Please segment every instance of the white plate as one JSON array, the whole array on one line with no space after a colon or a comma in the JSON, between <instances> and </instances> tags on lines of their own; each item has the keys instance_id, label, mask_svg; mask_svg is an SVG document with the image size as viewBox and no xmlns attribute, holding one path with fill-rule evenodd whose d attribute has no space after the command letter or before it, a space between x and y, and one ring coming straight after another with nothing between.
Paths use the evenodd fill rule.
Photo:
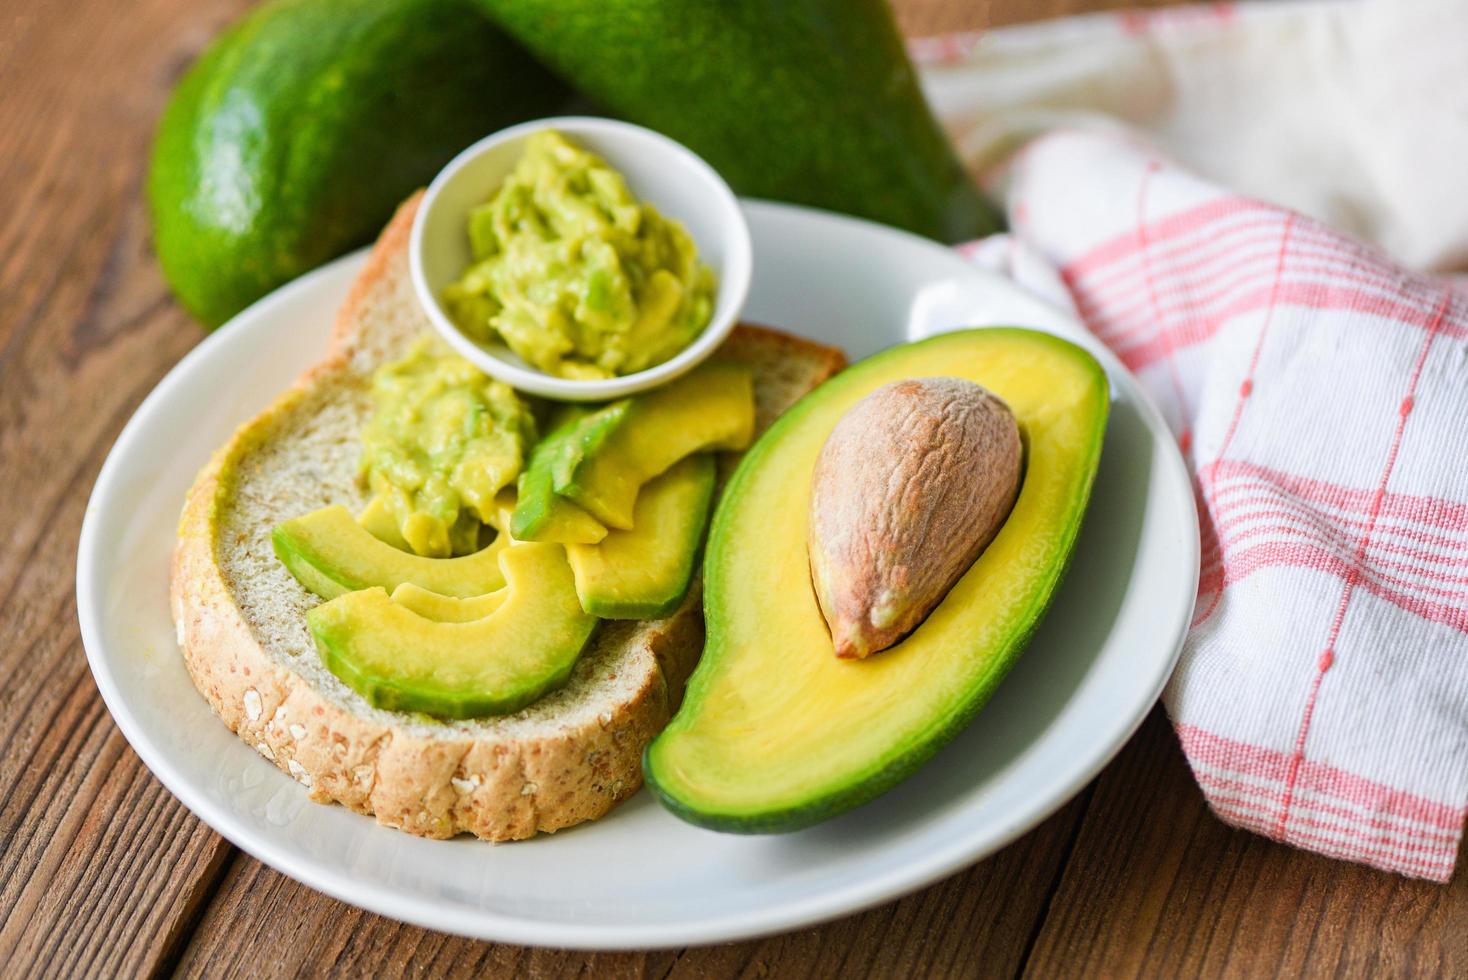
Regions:
<instances>
[{"instance_id":1,"label":"white plate","mask_svg":"<svg viewBox=\"0 0 1468 980\"><path fill-rule=\"evenodd\" d=\"M176 646L167 606L168 563L179 509L191 477L237 425L263 407L323 350L334 312L365 256L347 256L270 295L200 344L153 391L120 436L98 478L80 538L77 592L82 635L98 686L119 727L148 767L197 815L242 849L292 877L352 904L431 928L513 943L569 947L634 948L724 941L792 928L852 912L920 887L998 850L1052 813L1097 773L1139 725L1172 669L1192 612L1198 564L1197 526L1188 476L1162 419L1120 364L1065 315L925 240L867 223L808 210L757 202L746 205L755 244L755 269L747 317L840 345L855 359L901 341L955 326L1017 324L1059 332L1093 349L1110 373L1115 396L1100 471L1068 579L1031 646L973 724L915 776L875 802L799 834L765 837L725 836L683 824L642 792L600 822L529 841L492 847L471 838L432 842L378 827L370 818L308 801L303 789L226 730L191 686Z\"/></svg>"}]
</instances>

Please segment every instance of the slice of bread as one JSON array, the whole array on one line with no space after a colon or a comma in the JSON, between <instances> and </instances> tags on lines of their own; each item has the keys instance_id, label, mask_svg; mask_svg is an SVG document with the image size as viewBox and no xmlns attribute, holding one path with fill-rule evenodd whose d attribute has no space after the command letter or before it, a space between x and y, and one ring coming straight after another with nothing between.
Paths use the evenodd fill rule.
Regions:
<instances>
[{"instance_id":1,"label":"slice of bread","mask_svg":"<svg viewBox=\"0 0 1468 980\"><path fill-rule=\"evenodd\" d=\"M641 751L673 713L704 642L698 584L676 612L659 622L604 622L565 686L514 715L453 722L375 709L325 669L307 628L305 614L316 602L273 556L269 533L278 522L336 502L358 510L366 501L356 478L360 430L370 408L370 374L430 329L408 280L407 241L418 198L404 204L382 234L339 314L329 355L259 416L241 427L200 473L185 502L173 564L171 602L179 640L192 680L222 720L251 746L306 786L313 800L343 804L410 833L441 838L467 831L489 840L520 839L599 817L641 786ZM758 422L761 427L845 364L841 352L772 330L740 325L722 350L755 370Z\"/></svg>"}]
</instances>

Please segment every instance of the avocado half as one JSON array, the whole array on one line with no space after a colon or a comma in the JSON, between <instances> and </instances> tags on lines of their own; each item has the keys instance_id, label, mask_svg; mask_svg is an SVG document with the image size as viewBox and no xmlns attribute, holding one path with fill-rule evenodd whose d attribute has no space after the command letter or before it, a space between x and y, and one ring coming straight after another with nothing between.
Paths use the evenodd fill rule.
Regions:
<instances>
[{"instance_id":1,"label":"avocado half","mask_svg":"<svg viewBox=\"0 0 1468 980\"><path fill-rule=\"evenodd\" d=\"M744 457L715 511L705 562L706 647L677 715L644 754L646 782L665 805L685 820L714 830L745 833L787 832L811 825L876 797L915 771L972 720L1024 648L1061 581L1080 527L1100 457L1109 406L1109 385L1101 365L1083 349L1049 334L1014 327L954 332L885 351L855 365L804 398L769 430ZM837 660L810 582L806 540L812 469L836 421L861 398L887 382L930 376L955 376L981 383L1009 403L1026 442L1026 465L1020 492L1005 526L929 617L898 645L864 660Z\"/></svg>"}]
</instances>

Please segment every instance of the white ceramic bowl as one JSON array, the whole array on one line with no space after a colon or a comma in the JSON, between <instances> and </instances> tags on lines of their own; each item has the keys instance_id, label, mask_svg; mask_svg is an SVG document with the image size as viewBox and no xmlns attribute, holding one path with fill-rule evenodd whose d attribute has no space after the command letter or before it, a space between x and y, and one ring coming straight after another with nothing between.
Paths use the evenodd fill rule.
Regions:
<instances>
[{"instance_id":1,"label":"white ceramic bowl","mask_svg":"<svg viewBox=\"0 0 1468 980\"><path fill-rule=\"evenodd\" d=\"M586 117L557 117L524 123L488 136L463 151L442 170L429 187L412 227L409 255L413 286L433 325L452 347L487 373L523 391L564 401L603 401L650 388L679 376L709 356L733 329L748 294L753 260L747 222L730 188L708 164L681 144L646 128L609 119ZM522 156L524 142L532 133L554 128L605 160L625 177L633 194L685 225L698 250L700 259L714 271L718 285L711 321L694 341L671 359L635 374L602 380L571 380L544 373L526 363L501 343L482 343L462 333L442 306L444 288L460 277L471 261L466 225L470 209L489 200Z\"/></svg>"}]
</instances>

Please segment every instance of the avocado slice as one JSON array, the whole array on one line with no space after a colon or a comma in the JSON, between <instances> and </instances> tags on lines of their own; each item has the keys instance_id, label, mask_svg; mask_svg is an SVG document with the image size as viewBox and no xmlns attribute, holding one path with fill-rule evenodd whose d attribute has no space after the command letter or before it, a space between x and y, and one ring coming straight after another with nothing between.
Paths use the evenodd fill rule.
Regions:
<instances>
[{"instance_id":1,"label":"avocado slice","mask_svg":"<svg viewBox=\"0 0 1468 980\"><path fill-rule=\"evenodd\" d=\"M450 597L426 590L409 582L404 582L396 587L391 594L392 601L427 619L454 623L469 622L484 618L496 611L508 597L508 591L504 588L483 595L465 598Z\"/></svg>"},{"instance_id":2,"label":"avocado slice","mask_svg":"<svg viewBox=\"0 0 1468 980\"><path fill-rule=\"evenodd\" d=\"M504 548L499 555L506 586L505 600L490 615L467 622L443 622L429 619L394 601L380 586L348 593L314 608L306 617L327 668L376 707L459 719L514 712L564 683L598 622L581 609L562 546L530 543Z\"/></svg>"},{"instance_id":3,"label":"avocado slice","mask_svg":"<svg viewBox=\"0 0 1468 980\"><path fill-rule=\"evenodd\" d=\"M724 492L713 519L705 563L706 646L678 714L644 754L648 786L679 816L703 827L743 833L783 832L810 825L873 798L906 777L953 737L980 710L1027 642L1062 578L1081 523L1099 459L1109 406L1108 380L1098 362L1079 347L1047 334L1011 327L955 332L888 350L844 371L789 410L745 457ZM1025 438L1027 457L1021 489L1005 525L939 605L901 643L863 660L838 660L810 582L806 533L813 464L837 420L861 398L887 382L927 376L957 376L982 384L1009 404Z\"/></svg>"},{"instance_id":4,"label":"avocado slice","mask_svg":"<svg viewBox=\"0 0 1468 980\"><path fill-rule=\"evenodd\" d=\"M481 595L505 586L498 555L509 546L509 537L500 534L490 546L473 554L455 558L428 558L397 549L374 536L341 505L332 505L279 524L272 532L272 546L277 557L306 589L328 601L347 592L375 587L392 590L405 581L442 595L464 598Z\"/></svg>"},{"instance_id":5,"label":"avocado slice","mask_svg":"<svg viewBox=\"0 0 1468 980\"><path fill-rule=\"evenodd\" d=\"M659 619L676 609L687 591L706 524L716 478L716 463L712 454L702 453L685 458L646 484L636 499L632 531L613 530L599 544L566 546L583 610L607 619Z\"/></svg>"},{"instance_id":6,"label":"avocado slice","mask_svg":"<svg viewBox=\"0 0 1468 980\"><path fill-rule=\"evenodd\" d=\"M535 448L520 479L519 493L509 525L510 531L515 540L562 543L596 543L606 537L608 529L578 505L554 492L553 470L561 456L569 451L583 422L590 414L588 409L568 406L558 418L557 423ZM627 410L624 401L621 411Z\"/></svg>"},{"instance_id":7,"label":"avocado slice","mask_svg":"<svg viewBox=\"0 0 1468 980\"><path fill-rule=\"evenodd\" d=\"M555 492L577 503L605 526L626 530L632 528L635 501L642 485L687 455L710 450L743 450L753 437L755 411L752 375L747 366L714 360L666 385L609 407L584 419L553 471Z\"/></svg>"}]
</instances>

